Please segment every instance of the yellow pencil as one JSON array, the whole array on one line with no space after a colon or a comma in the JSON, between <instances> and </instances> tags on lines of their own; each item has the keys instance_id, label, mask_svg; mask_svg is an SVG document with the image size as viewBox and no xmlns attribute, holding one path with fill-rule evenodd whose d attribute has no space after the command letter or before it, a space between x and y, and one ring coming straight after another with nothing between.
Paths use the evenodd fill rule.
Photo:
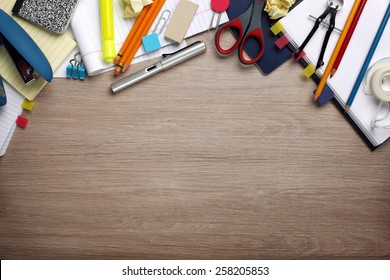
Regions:
<instances>
[{"instance_id":1,"label":"yellow pencil","mask_svg":"<svg viewBox=\"0 0 390 280\"><path fill-rule=\"evenodd\" d=\"M342 32L330 59L326 68L319 84L315 92L314 97L314 101L317 101L318 99L321 95L327 80L332 70L334 62L335 62L342 45L344 41L355 16L360 4L361 0L355 0L355 2L351 10Z\"/></svg>"}]
</instances>

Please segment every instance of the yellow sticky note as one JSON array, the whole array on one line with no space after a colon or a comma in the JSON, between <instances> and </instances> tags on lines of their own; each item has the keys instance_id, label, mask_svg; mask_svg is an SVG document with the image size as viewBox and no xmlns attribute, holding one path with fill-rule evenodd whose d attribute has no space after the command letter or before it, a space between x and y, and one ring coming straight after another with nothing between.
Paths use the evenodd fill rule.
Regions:
<instances>
[{"instance_id":1,"label":"yellow sticky note","mask_svg":"<svg viewBox=\"0 0 390 280\"><path fill-rule=\"evenodd\" d=\"M285 29L283 25L279 20L278 22L277 22L270 28L274 35L276 35L283 31Z\"/></svg>"},{"instance_id":2,"label":"yellow sticky note","mask_svg":"<svg viewBox=\"0 0 390 280\"><path fill-rule=\"evenodd\" d=\"M21 106L22 108L30 111L34 108L35 104L35 102L34 101L30 101L26 99L25 98Z\"/></svg>"},{"instance_id":3,"label":"yellow sticky note","mask_svg":"<svg viewBox=\"0 0 390 280\"><path fill-rule=\"evenodd\" d=\"M315 72L316 71L316 67L312 64L309 64L303 71L303 73L306 78L310 78Z\"/></svg>"}]
</instances>

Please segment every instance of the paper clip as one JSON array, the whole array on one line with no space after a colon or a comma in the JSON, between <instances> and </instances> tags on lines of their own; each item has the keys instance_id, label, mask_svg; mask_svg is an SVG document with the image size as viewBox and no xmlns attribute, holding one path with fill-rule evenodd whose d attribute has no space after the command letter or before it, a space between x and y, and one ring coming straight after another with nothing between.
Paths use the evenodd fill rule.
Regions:
<instances>
[{"instance_id":1,"label":"paper clip","mask_svg":"<svg viewBox=\"0 0 390 280\"><path fill-rule=\"evenodd\" d=\"M161 48L161 44L159 38L159 34L161 34L166 26L171 15L171 12L168 10L164 10L154 29L152 33L143 37L142 40L144 48L147 53L157 50Z\"/></svg>"},{"instance_id":2,"label":"paper clip","mask_svg":"<svg viewBox=\"0 0 390 280\"><path fill-rule=\"evenodd\" d=\"M230 4L230 0L211 0L210 4L212 9L214 12L212 16L209 28L207 32L207 33L209 37L209 31L218 27L220 24L221 17L223 12L225 12L228 8ZM214 27L215 16L218 15L216 24Z\"/></svg>"},{"instance_id":3,"label":"paper clip","mask_svg":"<svg viewBox=\"0 0 390 280\"><path fill-rule=\"evenodd\" d=\"M84 81L86 77L86 70L80 53L76 53L74 56L74 58L70 60L66 70L67 74L66 73L67 78L71 78L76 80L80 80ZM76 56L80 56L80 60L76 58L78 57Z\"/></svg>"}]
</instances>

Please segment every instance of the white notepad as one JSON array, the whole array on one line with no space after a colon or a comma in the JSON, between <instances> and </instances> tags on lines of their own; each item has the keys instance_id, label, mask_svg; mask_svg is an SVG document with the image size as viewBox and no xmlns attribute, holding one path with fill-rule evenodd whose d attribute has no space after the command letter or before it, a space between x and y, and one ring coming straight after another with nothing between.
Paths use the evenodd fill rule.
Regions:
<instances>
[{"instance_id":1,"label":"white notepad","mask_svg":"<svg viewBox=\"0 0 390 280\"><path fill-rule=\"evenodd\" d=\"M4 155L8 147L15 130L16 126L16 121L17 117L21 114L23 110L21 106L24 99L22 95L21 95L15 90L5 81L3 81L5 90L7 95L7 104L0 107L0 156Z\"/></svg>"},{"instance_id":2,"label":"white notepad","mask_svg":"<svg viewBox=\"0 0 390 280\"><path fill-rule=\"evenodd\" d=\"M337 101L344 107L376 34L389 3L388 0L367 1L367 2L341 63L335 75L331 78L329 78L327 83L334 93ZM374 147L381 144L390 137L390 129L378 128L371 128L371 123L375 118L380 102L373 97L365 94L363 89L364 81L357 94L353 104L348 113L352 119L364 134ZM305 0L296 7L284 18L281 21L285 28L286 36L298 46L302 43L310 31L314 24L313 20L309 19L309 14L317 17L324 11L327 1L309 0ZM306 47L305 52L309 61L315 65L320 51L327 28L320 27ZM382 58L390 57L390 23L388 23L373 57L371 61L370 67ZM336 27L343 28L354 1L344 1L344 6L338 13L336 19ZM328 45L324 59L325 65L318 70L319 75L322 76L328 62L339 37L339 33L333 32Z\"/></svg>"}]
</instances>

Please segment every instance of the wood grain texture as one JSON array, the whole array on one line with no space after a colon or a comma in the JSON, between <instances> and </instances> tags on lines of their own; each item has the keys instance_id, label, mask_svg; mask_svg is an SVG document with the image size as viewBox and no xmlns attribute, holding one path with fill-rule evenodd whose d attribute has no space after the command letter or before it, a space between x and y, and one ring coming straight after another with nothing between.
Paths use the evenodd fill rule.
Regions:
<instances>
[{"instance_id":1,"label":"wood grain texture","mask_svg":"<svg viewBox=\"0 0 390 280\"><path fill-rule=\"evenodd\" d=\"M109 85L116 79L109 73L89 78L83 82L56 78L37 98L35 111L23 113L30 121L26 129L17 129L7 153L0 161L0 258L5 259L297 259L388 259L390 255L390 146L388 142L372 153L332 103L320 108L312 103L313 82L302 78L300 66L291 60L268 76L261 75L256 67L241 67L236 56L222 58L218 56L212 43L205 35L201 35L209 47L205 54L115 95L110 94ZM150 62L132 66L129 73L147 66Z\"/></svg>"}]
</instances>

